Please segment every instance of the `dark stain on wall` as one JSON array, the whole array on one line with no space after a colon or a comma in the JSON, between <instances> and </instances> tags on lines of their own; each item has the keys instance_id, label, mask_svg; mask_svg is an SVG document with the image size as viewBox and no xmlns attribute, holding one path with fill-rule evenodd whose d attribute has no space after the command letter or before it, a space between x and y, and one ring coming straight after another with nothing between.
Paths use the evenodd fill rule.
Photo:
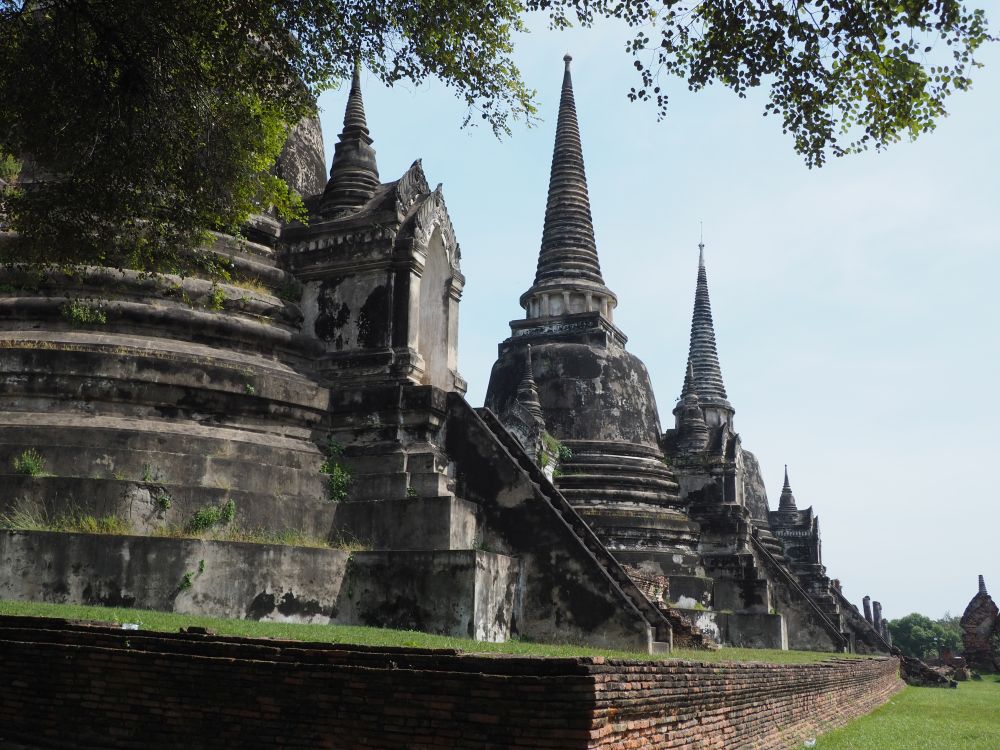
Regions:
<instances>
[{"instance_id":1,"label":"dark stain on wall","mask_svg":"<svg viewBox=\"0 0 1000 750\"><path fill-rule=\"evenodd\" d=\"M358 341L360 346L366 348L380 348L388 345L389 323L390 318L388 307L388 288L384 286L378 286L369 295L361 309L358 321Z\"/></svg>"},{"instance_id":2,"label":"dark stain on wall","mask_svg":"<svg viewBox=\"0 0 1000 750\"><path fill-rule=\"evenodd\" d=\"M286 592L277 606L278 612L287 617L296 616L304 616L309 617L321 614L332 617L335 616L336 612L324 607L315 599L300 599L291 592Z\"/></svg>"},{"instance_id":3,"label":"dark stain on wall","mask_svg":"<svg viewBox=\"0 0 1000 750\"><path fill-rule=\"evenodd\" d=\"M314 327L315 334L322 340L328 342L338 339L337 348L342 348L343 339L340 333L344 326L349 322L351 313L346 303L337 304L334 292L339 285L344 281L344 276L330 278L324 281L319 290L317 299L319 311Z\"/></svg>"},{"instance_id":4,"label":"dark stain on wall","mask_svg":"<svg viewBox=\"0 0 1000 750\"><path fill-rule=\"evenodd\" d=\"M259 620L269 615L274 611L276 604L276 600L273 594L262 590L254 599L248 607L246 611L247 619Z\"/></svg>"}]
</instances>

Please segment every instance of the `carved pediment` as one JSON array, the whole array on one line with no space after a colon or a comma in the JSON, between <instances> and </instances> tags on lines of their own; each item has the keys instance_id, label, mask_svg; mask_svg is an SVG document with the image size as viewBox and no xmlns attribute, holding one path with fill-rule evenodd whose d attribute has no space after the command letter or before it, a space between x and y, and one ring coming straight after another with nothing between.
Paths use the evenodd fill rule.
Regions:
<instances>
[{"instance_id":1,"label":"carved pediment","mask_svg":"<svg viewBox=\"0 0 1000 750\"><path fill-rule=\"evenodd\" d=\"M440 232L442 243L447 255L449 264L454 272L460 273L460 250L443 196L442 186L439 184L434 191L422 199L417 200L416 207L405 221L397 239L397 248L403 252L418 251L426 254L435 233Z\"/></svg>"},{"instance_id":2,"label":"carved pediment","mask_svg":"<svg viewBox=\"0 0 1000 750\"><path fill-rule=\"evenodd\" d=\"M395 198L400 222L405 216L416 200L430 192L430 188L422 168L422 160L416 159L404 175L397 181L395 189Z\"/></svg>"}]
</instances>

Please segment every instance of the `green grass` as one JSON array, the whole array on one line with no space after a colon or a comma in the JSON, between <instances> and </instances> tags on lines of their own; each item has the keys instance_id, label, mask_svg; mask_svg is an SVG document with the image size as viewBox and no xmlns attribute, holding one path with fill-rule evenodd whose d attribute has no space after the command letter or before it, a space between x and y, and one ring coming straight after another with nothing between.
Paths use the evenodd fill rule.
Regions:
<instances>
[{"instance_id":1,"label":"green grass","mask_svg":"<svg viewBox=\"0 0 1000 750\"><path fill-rule=\"evenodd\" d=\"M9 513L0 513L0 529L24 531L48 531L119 535L128 534L132 531L126 521L114 515L96 516L75 511L66 513L52 519L43 511L27 507L16 508Z\"/></svg>"},{"instance_id":2,"label":"green grass","mask_svg":"<svg viewBox=\"0 0 1000 750\"><path fill-rule=\"evenodd\" d=\"M816 745L818 750L949 750L997 750L1000 746L1000 676L988 675L981 681L960 682L958 689L907 687L884 706L842 728L821 736Z\"/></svg>"},{"instance_id":3,"label":"green grass","mask_svg":"<svg viewBox=\"0 0 1000 750\"><path fill-rule=\"evenodd\" d=\"M341 625L316 625L224 619L144 610L0 600L0 615L40 616L84 620L139 623L143 629L170 632L192 625L207 627L220 634L240 636L367 645L454 649L472 653L491 653L562 657L583 656L600 656L643 660L684 659L698 661L746 661L781 663L808 663L846 656L841 654L728 648L715 651L678 650L671 654L652 657L644 653L598 649L566 644L546 644L517 641L490 643L416 632Z\"/></svg>"}]
</instances>

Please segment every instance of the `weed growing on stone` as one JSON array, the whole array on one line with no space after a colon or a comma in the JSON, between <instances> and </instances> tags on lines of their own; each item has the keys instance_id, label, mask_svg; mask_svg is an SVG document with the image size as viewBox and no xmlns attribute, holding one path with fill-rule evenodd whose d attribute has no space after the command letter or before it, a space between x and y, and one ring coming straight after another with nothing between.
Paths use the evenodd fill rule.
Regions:
<instances>
[{"instance_id":1,"label":"weed growing on stone","mask_svg":"<svg viewBox=\"0 0 1000 750\"><path fill-rule=\"evenodd\" d=\"M154 497L154 501L159 511L164 512L172 506L172 499L170 495L163 490Z\"/></svg>"},{"instance_id":2,"label":"weed growing on stone","mask_svg":"<svg viewBox=\"0 0 1000 750\"><path fill-rule=\"evenodd\" d=\"M17 531L45 531L50 530L48 520L44 512L32 507L15 507L12 511L0 515L0 528Z\"/></svg>"},{"instance_id":3,"label":"weed growing on stone","mask_svg":"<svg viewBox=\"0 0 1000 750\"><path fill-rule=\"evenodd\" d=\"M26 450L14 458L12 463L14 471L17 474L35 477L49 476L45 471L45 460L37 450L32 448Z\"/></svg>"},{"instance_id":4,"label":"weed growing on stone","mask_svg":"<svg viewBox=\"0 0 1000 750\"><path fill-rule=\"evenodd\" d=\"M325 546L336 549L352 553L355 552L363 552L371 550L373 545L370 541L365 541L345 532L338 532L335 536L325 543Z\"/></svg>"},{"instance_id":5,"label":"weed growing on stone","mask_svg":"<svg viewBox=\"0 0 1000 750\"><path fill-rule=\"evenodd\" d=\"M223 309L226 296L224 290L220 287L213 285L209 293L208 298L207 307L212 310L219 311Z\"/></svg>"},{"instance_id":6,"label":"weed growing on stone","mask_svg":"<svg viewBox=\"0 0 1000 750\"><path fill-rule=\"evenodd\" d=\"M266 286L257 278L237 278L230 282L232 286L246 290L261 295L271 295L270 289Z\"/></svg>"},{"instance_id":7,"label":"weed growing on stone","mask_svg":"<svg viewBox=\"0 0 1000 750\"><path fill-rule=\"evenodd\" d=\"M332 436L328 436L327 445L327 458L320 467L320 472L327 475L327 491L328 499L334 503L341 502L347 498L353 476L349 468L342 464L339 459L343 456L344 450L343 446L335 440Z\"/></svg>"},{"instance_id":8,"label":"weed growing on stone","mask_svg":"<svg viewBox=\"0 0 1000 750\"><path fill-rule=\"evenodd\" d=\"M60 309L63 318L70 322L74 326L97 325L106 324L108 319L105 311L99 305L92 305L76 300L71 300L63 305Z\"/></svg>"},{"instance_id":9,"label":"weed growing on stone","mask_svg":"<svg viewBox=\"0 0 1000 750\"><path fill-rule=\"evenodd\" d=\"M229 523L234 519L236 510L235 503L232 499L228 499L225 503L214 506L206 506L196 511L185 527L187 531L196 534L209 531L216 526Z\"/></svg>"},{"instance_id":10,"label":"weed growing on stone","mask_svg":"<svg viewBox=\"0 0 1000 750\"><path fill-rule=\"evenodd\" d=\"M347 497L350 485L353 477L349 469L332 459L327 459L322 465L320 471L328 476L327 483L327 487L328 499L332 502L336 503L344 501Z\"/></svg>"},{"instance_id":11,"label":"weed growing on stone","mask_svg":"<svg viewBox=\"0 0 1000 750\"><path fill-rule=\"evenodd\" d=\"M186 572L179 583L178 586L179 591L183 591L192 588L193 584L194 572Z\"/></svg>"},{"instance_id":12,"label":"weed growing on stone","mask_svg":"<svg viewBox=\"0 0 1000 750\"><path fill-rule=\"evenodd\" d=\"M17 531L47 531L123 535L132 533L127 521L114 515L96 516L75 511L69 511L58 516L51 516L41 507L26 505L14 508L10 513L0 514L0 528Z\"/></svg>"},{"instance_id":13,"label":"weed growing on stone","mask_svg":"<svg viewBox=\"0 0 1000 750\"><path fill-rule=\"evenodd\" d=\"M90 515L76 516L75 523L76 528L62 530L98 534L127 535L131 533L131 528L127 521L114 515L108 515L97 517Z\"/></svg>"},{"instance_id":14,"label":"weed growing on stone","mask_svg":"<svg viewBox=\"0 0 1000 750\"><path fill-rule=\"evenodd\" d=\"M285 529L278 531L238 526L216 527L201 531L192 531L189 526L170 526L157 529L153 532L153 536L171 538L192 538L210 541L236 542L297 547L346 549L350 545L353 551L361 551L369 548L354 540L353 545L347 540L344 547L338 543L295 529Z\"/></svg>"}]
</instances>

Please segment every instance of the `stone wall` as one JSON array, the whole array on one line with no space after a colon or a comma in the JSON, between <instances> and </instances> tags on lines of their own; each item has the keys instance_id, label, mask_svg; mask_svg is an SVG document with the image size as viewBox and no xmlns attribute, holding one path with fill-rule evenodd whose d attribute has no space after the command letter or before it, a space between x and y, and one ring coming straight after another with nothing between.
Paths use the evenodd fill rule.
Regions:
<instances>
[{"instance_id":1,"label":"stone wall","mask_svg":"<svg viewBox=\"0 0 1000 750\"><path fill-rule=\"evenodd\" d=\"M822 730L838 726L877 707L902 687L896 659L836 661L807 665L781 665L681 662L645 663L589 658L482 657L441 650L393 649L229 638L190 634L161 634L69 625L64 621L0 617L0 657L6 678L0 682L0 741L21 739L54 747L149 748L153 747L466 748L790 748Z\"/></svg>"},{"instance_id":2,"label":"stone wall","mask_svg":"<svg viewBox=\"0 0 1000 750\"><path fill-rule=\"evenodd\" d=\"M479 550L377 551L346 552L341 550L185 539L44 532L0 532L0 599L131 607L222 617L392 627L491 641L507 640L516 619L519 562L512 557Z\"/></svg>"}]
</instances>

